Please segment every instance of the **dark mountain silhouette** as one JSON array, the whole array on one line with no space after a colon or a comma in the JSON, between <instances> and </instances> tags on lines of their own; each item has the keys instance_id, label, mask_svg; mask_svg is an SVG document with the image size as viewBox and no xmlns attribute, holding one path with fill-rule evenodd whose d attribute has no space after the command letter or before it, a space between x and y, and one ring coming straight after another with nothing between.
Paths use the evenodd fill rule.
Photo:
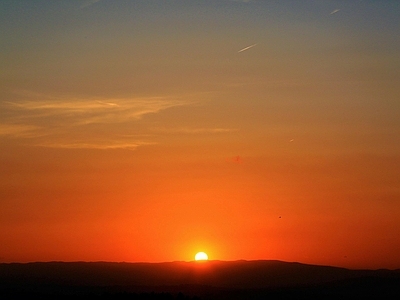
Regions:
<instances>
[{"instance_id":1,"label":"dark mountain silhouette","mask_svg":"<svg viewBox=\"0 0 400 300\"><path fill-rule=\"evenodd\" d=\"M276 261L208 261L204 262L131 263L83 262L12 263L0 265L0 297L5 299L20 296L39 296L46 299L54 297L89 297L111 298L126 297L132 299L151 299L158 299L170 297L197 297L203 299L245 299L284 298L297 299L317 296L327 298L342 298L367 297L368 299L397 298L400 294L400 270L352 270L343 268Z\"/></svg>"}]
</instances>

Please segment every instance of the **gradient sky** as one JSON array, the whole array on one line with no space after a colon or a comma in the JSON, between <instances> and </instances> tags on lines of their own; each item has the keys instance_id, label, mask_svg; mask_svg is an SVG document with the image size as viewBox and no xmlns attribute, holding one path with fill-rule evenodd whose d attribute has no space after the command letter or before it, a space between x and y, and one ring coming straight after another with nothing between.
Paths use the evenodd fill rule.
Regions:
<instances>
[{"instance_id":1,"label":"gradient sky","mask_svg":"<svg viewBox=\"0 0 400 300\"><path fill-rule=\"evenodd\" d=\"M400 2L363 0L336 1L324 0L285 1L253 0L130 0L77 0L71 1L1 0L0 9L0 262L20 262L61 260L153 262L193 259L196 251L206 251L211 259L227 260L246 259L273 259L358 268L400 268Z\"/></svg>"}]
</instances>

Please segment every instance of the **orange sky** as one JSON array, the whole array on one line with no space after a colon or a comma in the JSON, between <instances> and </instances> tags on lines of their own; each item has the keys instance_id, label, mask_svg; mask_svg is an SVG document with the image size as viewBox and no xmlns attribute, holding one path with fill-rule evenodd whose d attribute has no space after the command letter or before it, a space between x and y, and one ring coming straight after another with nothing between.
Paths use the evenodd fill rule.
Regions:
<instances>
[{"instance_id":1,"label":"orange sky","mask_svg":"<svg viewBox=\"0 0 400 300\"><path fill-rule=\"evenodd\" d=\"M246 259L273 259L358 268L400 268L400 182L400 112L398 15L400 6L391 1L306 1L302 2L236 1L91 1L53 2L35 1L5 2L0 3L0 41L3 49L0 60L0 262L16 262L61 260L153 262L193 259L196 252L205 250L211 259L227 260Z\"/></svg>"}]
</instances>

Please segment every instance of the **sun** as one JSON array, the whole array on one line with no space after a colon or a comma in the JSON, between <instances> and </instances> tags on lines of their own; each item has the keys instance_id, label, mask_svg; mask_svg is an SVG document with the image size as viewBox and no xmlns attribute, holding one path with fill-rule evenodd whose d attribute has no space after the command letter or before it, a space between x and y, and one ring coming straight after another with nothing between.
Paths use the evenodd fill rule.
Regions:
<instances>
[{"instance_id":1,"label":"sun","mask_svg":"<svg viewBox=\"0 0 400 300\"><path fill-rule=\"evenodd\" d=\"M208 260L208 255L204 252L198 252L195 256L195 260L198 261L204 261Z\"/></svg>"}]
</instances>

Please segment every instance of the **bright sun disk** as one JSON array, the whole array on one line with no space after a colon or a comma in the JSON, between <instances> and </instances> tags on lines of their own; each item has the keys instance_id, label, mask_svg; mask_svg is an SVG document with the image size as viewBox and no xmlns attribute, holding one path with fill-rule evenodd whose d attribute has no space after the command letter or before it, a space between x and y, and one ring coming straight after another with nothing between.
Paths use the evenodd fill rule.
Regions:
<instances>
[{"instance_id":1,"label":"bright sun disk","mask_svg":"<svg viewBox=\"0 0 400 300\"><path fill-rule=\"evenodd\" d=\"M203 261L208 260L208 255L204 252L198 252L195 256L195 260L198 261Z\"/></svg>"}]
</instances>

